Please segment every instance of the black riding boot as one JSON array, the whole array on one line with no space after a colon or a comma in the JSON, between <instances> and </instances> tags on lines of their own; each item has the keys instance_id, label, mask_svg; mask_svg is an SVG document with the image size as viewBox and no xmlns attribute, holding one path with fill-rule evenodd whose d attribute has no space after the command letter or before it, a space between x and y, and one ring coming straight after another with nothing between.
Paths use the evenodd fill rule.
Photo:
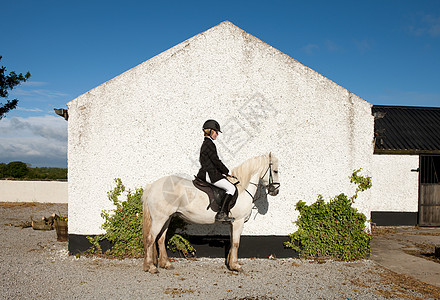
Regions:
<instances>
[{"instance_id":1,"label":"black riding boot","mask_svg":"<svg viewBox=\"0 0 440 300\"><path fill-rule=\"evenodd\" d=\"M216 215L215 217L216 221L221 222L232 222L236 219L232 217L229 217L229 205L233 195L227 194L226 195L223 201L222 206L220 210Z\"/></svg>"}]
</instances>

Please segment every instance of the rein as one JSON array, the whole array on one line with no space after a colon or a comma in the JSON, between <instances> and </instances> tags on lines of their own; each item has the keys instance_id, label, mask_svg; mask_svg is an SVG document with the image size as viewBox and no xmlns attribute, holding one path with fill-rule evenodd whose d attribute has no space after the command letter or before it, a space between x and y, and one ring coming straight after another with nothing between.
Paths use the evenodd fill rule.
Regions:
<instances>
[{"instance_id":1,"label":"rein","mask_svg":"<svg viewBox=\"0 0 440 300\"><path fill-rule=\"evenodd\" d=\"M253 201L252 200L253 204L255 202L255 198L246 188L245 191L249 194ZM258 185L254 183L250 182L250 183L254 185L258 188Z\"/></svg>"}]
</instances>

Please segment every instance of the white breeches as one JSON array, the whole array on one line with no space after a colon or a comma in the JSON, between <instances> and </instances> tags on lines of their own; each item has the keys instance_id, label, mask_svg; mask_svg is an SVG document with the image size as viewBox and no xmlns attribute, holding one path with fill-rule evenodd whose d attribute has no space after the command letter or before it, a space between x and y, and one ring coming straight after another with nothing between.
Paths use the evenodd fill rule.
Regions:
<instances>
[{"instance_id":1,"label":"white breeches","mask_svg":"<svg viewBox=\"0 0 440 300\"><path fill-rule=\"evenodd\" d=\"M206 173L206 181L226 191L227 194L234 195L234 194L236 190L235 186L225 178L219 180L214 183L211 182L210 178L208 173Z\"/></svg>"}]
</instances>

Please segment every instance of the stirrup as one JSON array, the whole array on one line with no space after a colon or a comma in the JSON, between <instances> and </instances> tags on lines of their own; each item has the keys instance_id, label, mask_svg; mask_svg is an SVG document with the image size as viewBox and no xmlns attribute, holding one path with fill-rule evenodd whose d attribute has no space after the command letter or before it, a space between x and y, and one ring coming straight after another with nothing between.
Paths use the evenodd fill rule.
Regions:
<instances>
[{"instance_id":1,"label":"stirrup","mask_svg":"<svg viewBox=\"0 0 440 300\"><path fill-rule=\"evenodd\" d=\"M222 211L218 213L217 213L215 217L215 220L219 222L232 222L236 219L232 217L227 216L229 215Z\"/></svg>"}]
</instances>

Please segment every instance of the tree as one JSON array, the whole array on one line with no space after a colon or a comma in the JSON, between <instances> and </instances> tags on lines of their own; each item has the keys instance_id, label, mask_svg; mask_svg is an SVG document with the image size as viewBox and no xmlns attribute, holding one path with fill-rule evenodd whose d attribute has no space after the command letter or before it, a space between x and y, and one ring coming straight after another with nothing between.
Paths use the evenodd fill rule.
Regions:
<instances>
[{"instance_id":1,"label":"tree","mask_svg":"<svg viewBox=\"0 0 440 300\"><path fill-rule=\"evenodd\" d=\"M0 69L0 98L7 98L9 93L8 90L11 90L22 82L26 82L30 78L31 74L28 72L24 75L21 73L17 74L13 71L6 75L5 76L6 69L3 65ZM4 104L0 102L0 121L10 110L15 109L18 103L18 99L14 99L12 100L6 100L6 103ZM2 58L0 55L0 62Z\"/></svg>"},{"instance_id":2,"label":"tree","mask_svg":"<svg viewBox=\"0 0 440 300\"><path fill-rule=\"evenodd\" d=\"M29 170L28 171L28 167L25 162L15 161L7 164L6 169L7 175L11 176L13 178L22 178L26 176Z\"/></svg>"},{"instance_id":3,"label":"tree","mask_svg":"<svg viewBox=\"0 0 440 300\"><path fill-rule=\"evenodd\" d=\"M5 178L6 176L6 169L7 167L5 163L0 163L0 179Z\"/></svg>"},{"instance_id":4,"label":"tree","mask_svg":"<svg viewBox=\"0 0 440 300\"><path fill-rule=\"evenodd\" d=\"M29 169L27 165L23 162L19 161L15 161L11 162L5 166L2 163L2 172L4 177L7 178L22 178L26 176L29 171Z\"/></svg>"}]
</instances>

